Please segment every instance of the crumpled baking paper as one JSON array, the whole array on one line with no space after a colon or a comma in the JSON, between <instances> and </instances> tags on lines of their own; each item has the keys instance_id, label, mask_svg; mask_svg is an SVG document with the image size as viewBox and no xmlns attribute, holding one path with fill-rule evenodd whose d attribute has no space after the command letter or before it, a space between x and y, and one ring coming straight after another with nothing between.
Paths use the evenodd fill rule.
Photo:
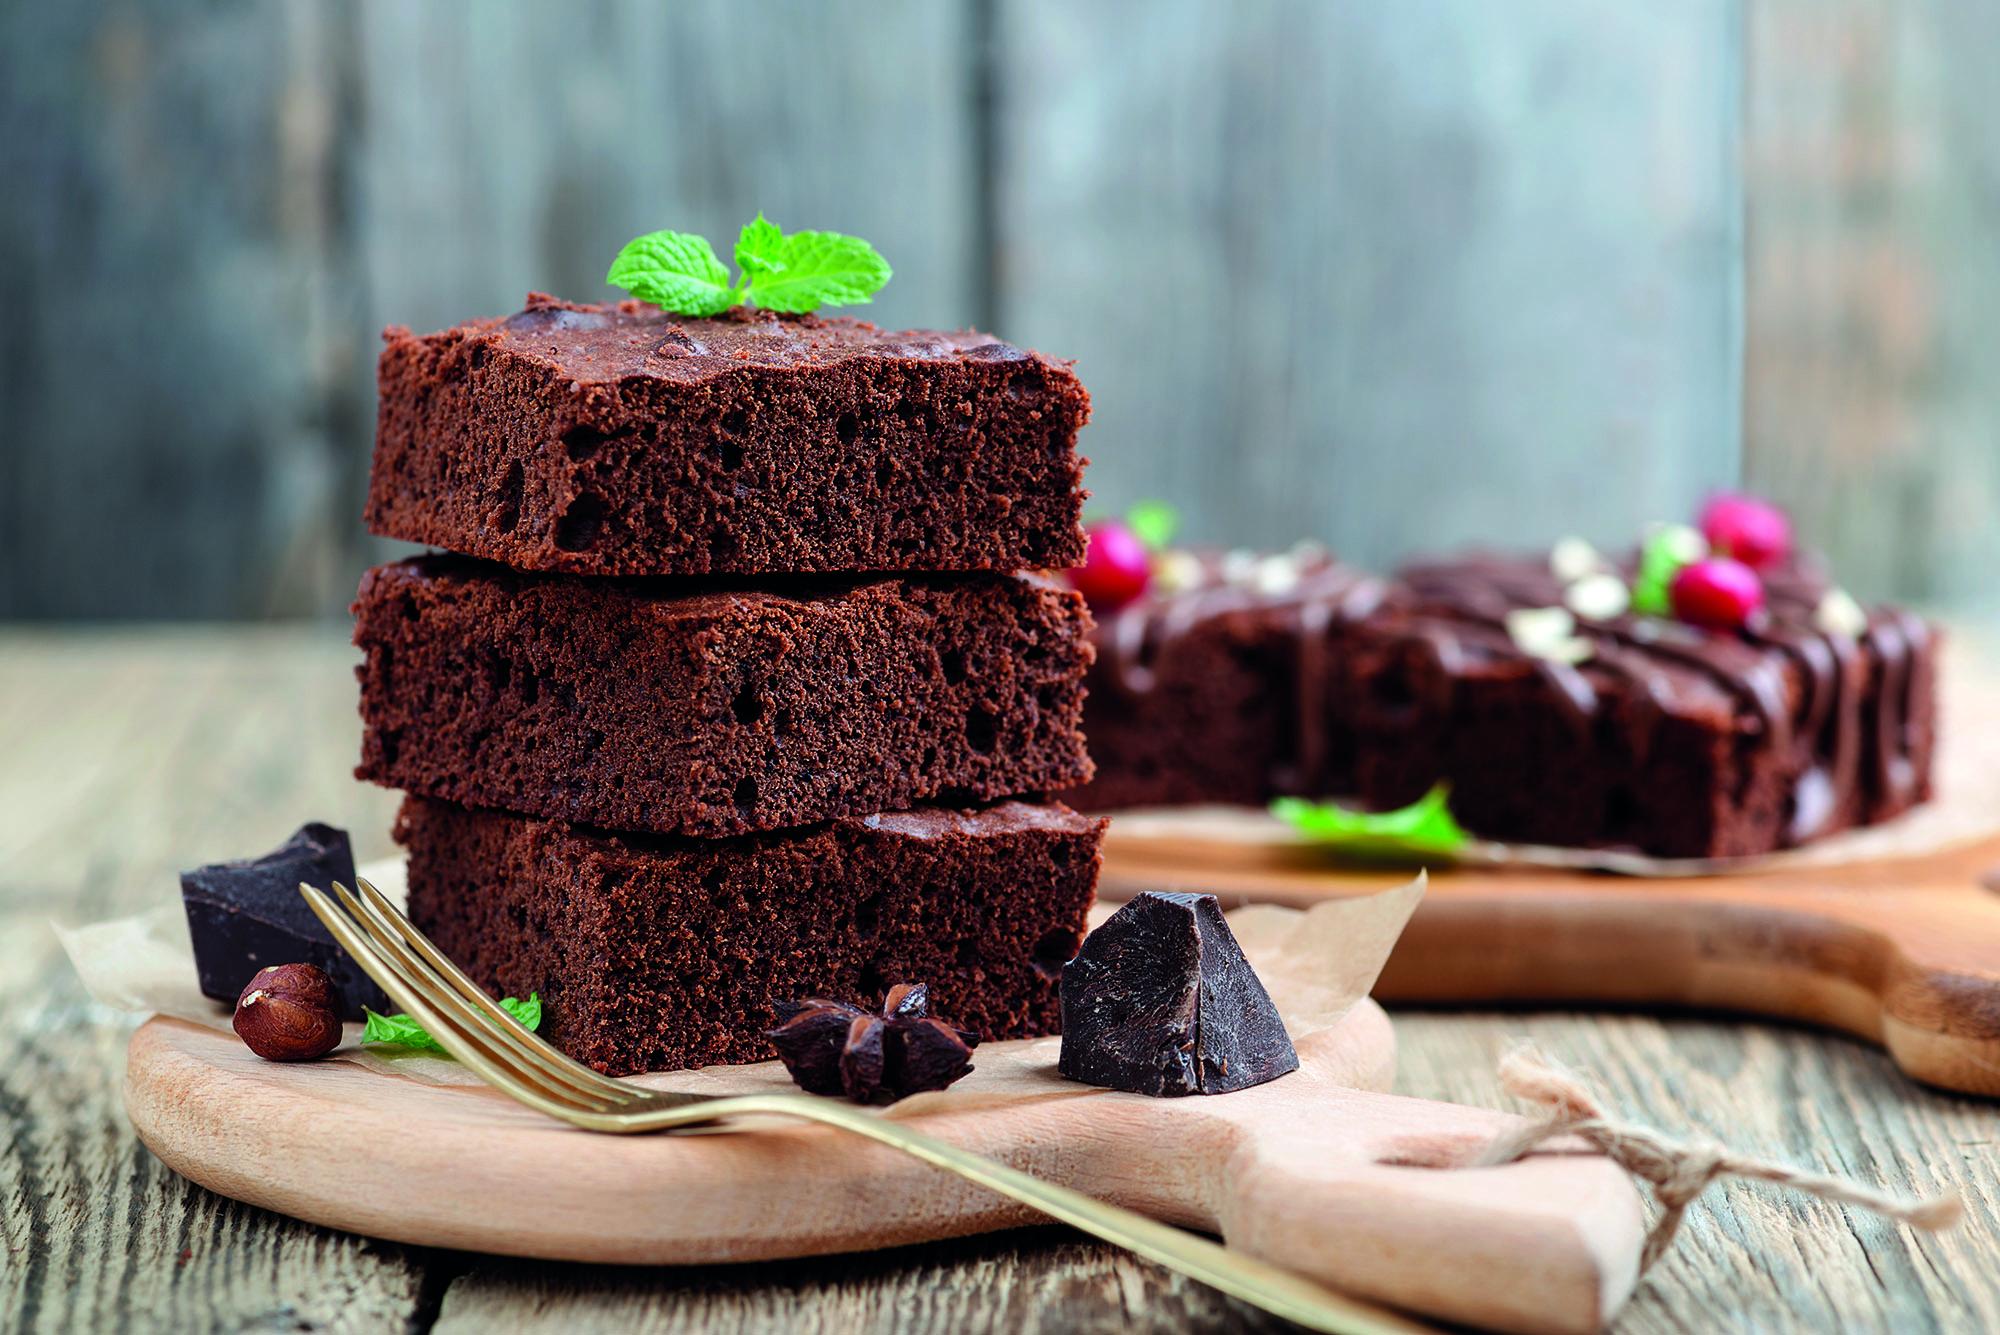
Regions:
<instances>
[{"instance_id":1,"label":"crumpled baking paper","mask_svg":"<svg viewBox=\"0 0 2000 1335\"><path fill-rule=\"evenodd\" d=\"M1306 910L1254 904L1227 913L1228 922L1296 1041L1333 1026L1367 995L1425 890L1421 876L1407 884L1372 895L1332 900ZM54 927L88 993L97 1001L120 1011L167 1016L224 1031L230 1029L231 1009L200 994L186 917L176 887L162 889L173 898L138 915L76 927ZM348 1024L341 1047L326 1060L348 1060L381 1072L437 1085L478 1085L479 1078L445 1055L384 1045L361 1045L362 1025ZM636 1077L652 1087L710 1094L765 1092L794 1087L776 1061L744 1066L721 1066ZM1052 1084L1063 1084L1055 1072L1059 1038L989 1042L978 1047L974 1064L981 1068L1044 1071ZM397 859L362 866L359 873L398 905L405 897L404 863ZM896 1116L922 1114L944 1093L907 1098L894 1106ZM1091 912L1093 928L1117 908L1102 903ZM967 1093L954 1088L953 1097L968 1108Z\"/></svg>"}]
</instances>

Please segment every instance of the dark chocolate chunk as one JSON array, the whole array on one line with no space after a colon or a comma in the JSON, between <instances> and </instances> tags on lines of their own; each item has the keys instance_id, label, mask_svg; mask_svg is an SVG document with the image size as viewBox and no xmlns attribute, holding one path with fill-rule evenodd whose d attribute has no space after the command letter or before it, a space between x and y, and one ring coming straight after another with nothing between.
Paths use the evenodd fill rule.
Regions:
<instances>
[{"instance_id":1,"label":"dark chocolate chunk","mask_svg":"<svg viewBox=\"0 0 2000 1335\"><path fill-rule=\"evenodd\" d=\"M1077 955L1063 969L1060 990L1063 1034L1058 1068L1064 1076L1087 1083L1154 1096L1224 1093L1260 1084L1297 1069L1298 1059L1277 1010L1237 944L1213 895L1148 891L1131 901L1087 937Z\"/></svg>"},{"instance_id":2,"label":"dark chocolate chunk","mask_svg":"<svg viewBox=\"0 0 2000 1335\"><path fill-rule=\"evenodd\" d=\"M301 882L325 889L334 881L352 887L357 877L347 832L312 822L300 828L284 845L261 857L217 864L182 873L181 884L203 994L233 1004L252 976L265 967L298 963L313 964L326 972L338 990L340 1014L349 1019L361 1019L363 1005L383 1012L391 1009L382 991L337 944L298 893Z\"/></svg>"}]
</instances>

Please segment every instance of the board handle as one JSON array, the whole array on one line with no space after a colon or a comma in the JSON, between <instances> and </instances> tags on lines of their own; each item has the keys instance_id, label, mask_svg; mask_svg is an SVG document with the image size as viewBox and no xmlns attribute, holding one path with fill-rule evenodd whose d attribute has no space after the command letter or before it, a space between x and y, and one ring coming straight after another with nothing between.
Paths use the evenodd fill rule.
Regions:
<instances>
[{"instance_id":1,"label":"board handle","mask_svg":"<svg viewBox=\"0 0 2000 1335\"><path fill-rule=\"evenodd\" d=\"M1504 1114L1360 1091L1339 1091L1316 1098L1312 1113L1237 1139L1216 1206L1220 1230L1229 1244L1342 1290L1476 1326L1531 1335L1582 1335L1602 1328L1635 1287L1644 1230L1640 1200L1626 1172L1599 1155L1555 1150L1497 1167L1455 1168L1521 1120Z\"/></svg>"}]
</instances>

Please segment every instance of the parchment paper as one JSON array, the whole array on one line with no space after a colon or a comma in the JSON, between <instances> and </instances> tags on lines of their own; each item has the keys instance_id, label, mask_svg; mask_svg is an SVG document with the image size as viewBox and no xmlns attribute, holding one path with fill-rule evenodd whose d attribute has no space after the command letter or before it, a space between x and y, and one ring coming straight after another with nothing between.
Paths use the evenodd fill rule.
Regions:
<instances>
[{"instance_id":1,"label":"parchment paper","mask_svg":"<svg viewBox=\"0 0 2000 1335\"><path fill-rule=\"evenodd\" d=\"M1370 896L1333 900L1306 911L1257 904L1230 912L1226 917L1296 1040L1334 1025L1370 990L1425 889L1423 876L1403 886ZM162 886L162 905L139 915L77 927L53 926L91 997L115 1009L142 1015L161 1014L228 1032L231 1010L199 992L190 936L176 886ZM361 1045L362 1025L349 1024L342 1045L329 1059L346 1059L383 1073L440 1085L475 1085L481 1082L449 1057L383 1045ZM792 1087L780 1063L770 1062L746 1066L721 1066L638 1077L639 1082L658 1088L722 1094ZM1045 1074L1052 1084L1068 1086L1054 1073L1059 1038L982 1043L975 1052L976 1068L1010 1067ZM396 903L405 899L404 865L399 859L362 866L359 873ZM966 1102L965 1093L948 1090L907 1099L893 1106L898 1115L922 1114L947 1097ZM1092 913L1093 928L1117 907L1100 904Z\"/></svg>"}]
</instances>

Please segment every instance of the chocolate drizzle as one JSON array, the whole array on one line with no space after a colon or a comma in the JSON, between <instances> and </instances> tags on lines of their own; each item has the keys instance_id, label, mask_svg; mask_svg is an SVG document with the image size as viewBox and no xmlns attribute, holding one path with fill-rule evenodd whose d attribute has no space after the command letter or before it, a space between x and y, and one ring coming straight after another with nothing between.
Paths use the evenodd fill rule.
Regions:
<instances>
[{"instance_id":1,"label":"chocolate drizzle","mask_svg":"<svg viewBox=\"0 0 2000 1335\"><path fill-rule=\"evenodd\" d=\"M1821 628L1815 614L1829 586L1818 570L1802 565L1767 577L1767 613L1754 627L1731 636L1664 619L1629 615L1607 620L1579 619L1578 633L1593 642L1593 657L1579 669L1551 662L1540 665L1572 707L1582 697L1558 675L1601 673L1621 683L1627 701L1626 742L1638 760L1649 750L1644 730L1671 706L1672 668L1690 670L1736 700L1746 736L1793 756L1785 843L1797 843L1823 832L1845 813L1849 821L1874 798L1899 808L1912 800L1917 779L1910 717L1916 654L1928 652L1929 632L1920 620L1897 609L1879 609L1859 639ZM1420 615L1501 630L1507 609L1561 605L1563 586L1542 562L1519 558L1475 557L1413 567L1400 574ZM1871 670L1881 675L1874 737L1863 736L1863 709Z\"/></svg>"},{"instance_id":2,"label":"chocolate drizzle","mask_svg":"<svg viewBox=\"0 0 2000 1335\"><path fill-rule=\"evenodd\" d=\"M1590 657L1575 665L1530 655L1515 644L1506 626L1509 611L1562 605L1564 586L1542 559L1481 556L1409 566L1386 584L1321 556L1270 559L1294 561L1296 581L1261 579L1256 558L1203 555L1193 588L1150 597L1105 619L1099 656L1112 689L1136 700L1155 686L1153 663L1162 646L1205 621L1247 612L1289 611L1295 651L1292 759L1272 775L1272 791L1327 796L1329 737L1358 721L1391 746L1400 731L1429 727L1451 714L1465 682L1500 662L1530 667L1582 739L1624 748L1636 765L1648 761L1663 720L1719 706L1735 710L1737 746L1777 752L1786 810L1780 840L1787 845L1907 806L1922 795L1927 722L1913 717L1934 650L1932 630L1919 618L1895 608L1875 608L1858 638L1819 625L1818 609L1830 586L1817 569L1803 562L1766 576L1767 615L1739 634L1719 633L1656 617L1579 618L1575 632L1590 643ZM1407 700L1373 702L1367 720L1329 718L1331 674L1339 672L1346 638L1393 654Z\"/></svg>"}]
</instances>

